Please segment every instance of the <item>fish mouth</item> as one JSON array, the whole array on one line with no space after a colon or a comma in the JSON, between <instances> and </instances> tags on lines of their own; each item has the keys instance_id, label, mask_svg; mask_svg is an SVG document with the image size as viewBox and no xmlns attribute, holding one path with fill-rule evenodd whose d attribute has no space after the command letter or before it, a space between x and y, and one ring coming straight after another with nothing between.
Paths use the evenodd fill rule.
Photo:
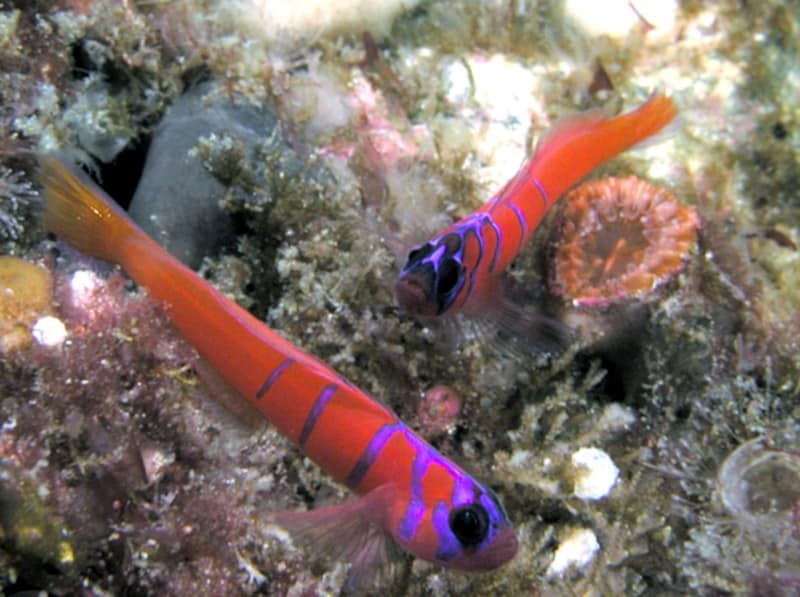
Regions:
<instances>
[{"instance_id":1,"label":"fish mouth","mask_svg":"<svg viewBox=\"0 0 800 597\"><path fill-rule=\"evenodd\" d=\"M439 313L439 305L437 301L430 298L432 283L429 276L415 272L409 272L399 277L394 286L395 299L400 309L408 314L425 317L433 317Z\"/></svg>"},{"instance_id":2,"label":"fish mouth","mask_svg":"<svg viewBox=\"0 0 800 597\"><path fill-rule=\"evenodd\" d=\"M452 560L446 563L447 566L465 571L484 572L491 571L505 564L515 557L519 547L519 541L513 529L509 527L504 527L498 531L487 546L480 550L463 556L457 560Z\"/></svg>"},{"instance_id":3,"label":"fish mouth","mask_svg":"<svg viewBox=\"0 0 800 597\"><path fill-rule=\"evenodd\" d=\"M495 569L513 559L518 551L519 545L519 541L516 534L513 529L509 527L505 527L499 531L490 544L481 554L484 567L474 569L487 571Z\"/></svg>"}]
</instances>

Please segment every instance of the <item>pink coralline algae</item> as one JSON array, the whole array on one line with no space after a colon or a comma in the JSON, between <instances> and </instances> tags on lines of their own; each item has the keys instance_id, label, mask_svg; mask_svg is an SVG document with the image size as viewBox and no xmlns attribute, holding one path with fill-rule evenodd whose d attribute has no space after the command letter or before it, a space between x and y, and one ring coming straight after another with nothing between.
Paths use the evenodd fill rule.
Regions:
<instances>
[{"instance_id":1,"label":"pink coralline algae","mask_svg":"<svg viewBox=\"0 0 800 597\"><path fill-rule=\"evenodd\" d=\"M392 167L402 160L416 157L420 151L417 141L402 130L398 126L408 129L414 134L422 138L426 133L424 127L411 127L405 115L398 111L392 115L381 92L374 87L365 77L356 77L352 86L353 92L351 103L361 122L361 133L365 136L365 140L374 151L381 165L385 167ZM400 121L396 125L393 120Z\"/></svg>"},{"instance_id":2,"label":"pink coralline algae","mask_svg":"<svg viewBox=\"0 0 800 597\"><path fill-rule=\"evenodd\" d=\"M700 219L694 208L681 205L670 191L633 176L626 178L609 178L587 182L576 188L564 200L549 279L551 290L574 305L582 307L604 307L617 302L645 297L681 272L697 242Z\"/></svg>"},{"instance_id":3,"label":"pink coralline algae","mask_svg":"<svg viewBox=\"0 0 800 597\"><path fill-rule=\"evenodd\" d=\"M420 430L426 437L430 438L446 434L455 428L461 414L461 402L455 391L445 385L439 385L431 388L424 394L419 403L417 413L417 419Z\"/></svg>"},{"instance_id":4,"label":"pink coralline algae","mask_svg":"<svg viewBox=\"0 0 800 597\"><path fill-rule=\"evenodd\" d=\"M73 332L82 333L93 330L97 331L114 327L118 322L123 321L125 307L132 301L125 290L126 280L117 272L106 278L100 276L90 269L79 269L67 277L62 276L57 279L56 296L60 307L59 312Z\"/></svg>"}]
</instances>

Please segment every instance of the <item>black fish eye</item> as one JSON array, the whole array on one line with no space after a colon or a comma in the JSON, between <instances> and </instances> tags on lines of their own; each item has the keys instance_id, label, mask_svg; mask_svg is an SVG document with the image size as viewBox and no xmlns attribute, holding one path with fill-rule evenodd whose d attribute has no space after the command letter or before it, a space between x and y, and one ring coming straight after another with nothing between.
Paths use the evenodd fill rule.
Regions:
<instances>
[{"instance_id":1,"label":"black fish eye","mask_svg":"<svg viewBox=\"0 0 800 597\"><path fill-rule=\"evenodd\" d=\"M427 243L412 250L408 255L404 269L407 269L428 256L433 252L434 248L431 243Z\"/></svg>"},{"instance_id":2,"label":"black fish eye","mask_svg":"<svg viewBox=\"0 0 800 597\"><path fill-rule=\"evenodd\" d=\"M459 541L464 545L476 545L482 542L486 539L489 529L489 518L485 508L480 504L476 503L470 505L455 509L451 513L449 519L449 525L451 530Z\"/></svg>"},{"instance_id":3,"label":"black fish eye","mask_svg":"<svg viewBox=\"0 0 800 597\"><path fill-rule=\"evenodd\" d=\"M437 294L441 296L450 293L456 285L461 274L461 265L455 260L451 258L447 258L439 265L438 273Z\"/></svg>"}]
</instances>

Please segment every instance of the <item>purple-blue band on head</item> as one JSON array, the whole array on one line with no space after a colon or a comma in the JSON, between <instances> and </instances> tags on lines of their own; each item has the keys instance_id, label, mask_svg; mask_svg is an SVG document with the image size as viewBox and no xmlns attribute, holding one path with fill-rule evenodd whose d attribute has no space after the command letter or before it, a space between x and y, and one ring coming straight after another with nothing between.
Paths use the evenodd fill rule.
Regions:
<instances>
[{"instance_id":1,"label":"purple-blue band on head","mask_svg":"<svg viewBox=\"0 0 800 597\"><path fill-rule=\"evenodd\" d=\"M460 476L456 476L451 501L452 507L460 507L466 505L472 504L475 500L476 495L474 483L471 479Z\"/></svg>"},{"instance_id":2,"label":"purple-blue band on head","mask_svg":"<svg viewBox=\"0 0 800 597\"><path fill-rule=\"evenodd\" d=\"M415 453L412 469L412 474L411 493L413 498L422 500L423 496L423 491L422 480L432 460L429 451L424 447L412 433L406 431L405 436L410 445L413 446Z\"/></svg>"},{"instance_id":3,"label":"purple-blue band on head","mask_svg":"<svg viewBox=\"0 0 800 597\"><path fill-rule=\"evenodd\" d=\"M433 524L439 539L439 543L437 551L436 558L441 561L447 561L458 555L462 549L460 542L450 530L449 525L449 517L450 509L446 503L440 501L435 506L433 512Z\"/></svg>"},{"instance_id":4,"label":"purple-blue band on head","mask_svg":"<svg viewBox=\"0 0 800 597\"><path fill-rule=\"evenodd\" d=\"M494 232L496 237L495 249L490 263L488 269L489 273L493 271L495 267L499 253L499 251L502 241L502 233L496 223L490 215L486 213L483 224L488 223L491 228Z\"/></svg>"},{"instance_id":5,"label":"purple-blue band on head","mask_svg":"<svg viewBox=\"0 0 800 597\"><path fill-rule=\"evenodd\" d=\"M488 515L489 521L504 520L507 518L505 511L492 492L485 492L480 495L479 503L484 507ZM491 525L485 541L488 545L492 540L497 531L496 525Z\"/></svg>"},{"instance_id":6,"label":"purple-blue band on head","mask_svg":"<svg viewBox=\"0 0 800 597\"><path fill-rule=\"evenodd\" d=\"M425 504L421 501L414 499L410 499L403 518L400 525L399 536L402 541L409 542L413 539L421 523L425 513Z\"/></svg>"},{"instance_id":7,"label":"purple-blue band on head","mask_svg":"<svg viewBox=\"0 0 800 597\"><path fill-rule=\"evenodd\" d=\"M280 365L273 370L256 393L256 398L261 399L268 391L286 369L296 361L292 358L288 358L279 364Z\"/></svg>"},{"instance_id":8,"label":"purple-blue band on head","mask_svg":"<svg viewBox=\"0 0 800 597\"><path fill-rule=\"evenodd\" d=\"M498 508L499 504L491 494L483 493L480 496L479 501L489 514L490 520L500 519L504 518L504 511Z\"/></svg>"},{"instance_id":9,"label":"purple-blue band on head","mask_svg":"<svg viewBox=\"0 0 800 597\"><path fill-rule=\"evenodd\" d=\"M345 485L351 489L355 489L361 482L379 455L383 448L394 433L400 430L405 426L401 423L383 425L375 434L355 465L353 469L345 481Z\"/></svg>"},{"instance_id":10,"label":"purple-blue band on head","mask_svg":"<svg viewBox=\"0 0 800 597\"><path fill-rule=\"evenodd\" d=\"M536 179L532 178L531 180L532 182L539 192L543 200L545 209L549 207L550 202L546 191L543 185Z\"/></svg>"},{"instance_id":11,"label":"purple-blue band on head","mask_svg":"<svg viewBox=\"0 0 800 597\"><path fill-rule=\"evenodd\" d=\"M481 498L482 503L486 499L492 504L493 508L489 509L487 508L490 512L495 511L499 513L499 518L503 520L508 520L508 515L504 507L497 497L495 493L490 489L484 488Z\"/></svg>"},{"instance_id":12,"label":"purple-blue band on head","mask_svg":"<svg viewBox=\"0 0 800 597\"><path fill-rule=\"evenodd\" d=\"M467 302L474 287L474 278L479 265L483 257L485 247L483 238L480 229L482 216L473 214L468 221L463 222L463 225L459 231L459 234L462 238L462 247L466 244L465 240L467 235L470 233L474 234L479 250L475 265L469 272L467 286L464 292L464 297L461 301L462 306ZM445 312L452 305L452 301L440 309L440 314Z\"/></svg>"},{"instance_id":13,"label":"purple-blue band on head","mask_svg":"<svg viewBox=\"0 0 800 597\"><path fill-rule=\"evenodd\" d=\"M318 419L321 415L330 399L339 388L337 384L332 383L325 386L315 401L310 412L305 421L299 439L299 445L303 446L306 442L311 434Z\"/></svg>"},{"instance_id":14,"label":"purple-blue band on head","mask_svg":"<svg viewBox=\"0 0 800 597\"><path fill-rule=\"evenodd\" d=\"M425 513L425 506L423 496L423 479L432 460L431 453L410 430L404 429L404 435L409 444L413 447L415 454L412 467L410 499L399 530L400 538L405 541L411 541L416 533Z\"/></svg>"}]
</instances>

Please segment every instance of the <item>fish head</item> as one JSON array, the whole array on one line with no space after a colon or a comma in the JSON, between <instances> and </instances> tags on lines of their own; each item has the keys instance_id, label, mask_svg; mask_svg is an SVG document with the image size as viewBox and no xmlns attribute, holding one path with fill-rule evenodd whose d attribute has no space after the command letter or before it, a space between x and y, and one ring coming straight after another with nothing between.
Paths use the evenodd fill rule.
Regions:
<instances>
[{"instance_id":1,"label":"fish head","mask_svg":"<svg viewBox=\"0 0 800 597\"><path fill-rule=\"evenodd\" d=\"M481 485L451 463L442 461L436 465L428 465L426 473L412 492L414 497L404 504L391 526L393 537L398 544L417 557L451 568L470 571L490 571L513 559L518 549L518 539L506 511L492 490Z\"/></svg>"},{"instance_id":2,"label":"fish head","mask_svg":"<svg viewBox=\"0 0 800 597\"><path fill-rule=\"evenodd\" d=\"M463 264L463 239L457 232L447 232L413 249L410 253L394 287L394 293L398 305L405 313L425 317L431 317L441 315L450 310L465 285L466 270Z\"/></svg>"},{"instance_id":3,"label":"fish head","mask_svg":"<svg viewBox=\"0 0 800 597\"><path fill-rule=\"evenodd\" d=\"M487 488L482 488L472 501L450 506L440 506L434 513L433 522L439 536L439 549L435 560L447 567L470 571L490 571L508 562L516 555L518 548L518 539L505 510L493 492Z\"/></svg>"}]
</instances>

